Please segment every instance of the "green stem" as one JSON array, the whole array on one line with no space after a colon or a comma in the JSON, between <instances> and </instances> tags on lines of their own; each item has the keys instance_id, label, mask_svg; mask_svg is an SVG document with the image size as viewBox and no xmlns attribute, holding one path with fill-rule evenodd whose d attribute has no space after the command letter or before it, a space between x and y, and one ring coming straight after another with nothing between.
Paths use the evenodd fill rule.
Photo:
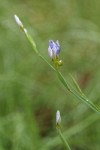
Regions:
<instances>
[{"instance_id":1,"label":"green stem","mask_svg":"<svg viewBox=\"0 0 100 150\"><path fill-rule=\"evenodd\" d=\"M28 40L32 46L32 47L36 54L37 53L38 54L39 53L36 47L36 45L33 39L27 31L26 29L26 32L24 32Z\"/></svg>"},{"instance_id":2,"label":"green stem","mask_svg":"<svg viewBox=\"0 0 100 150\"><path fill-rule=\"evenodd\" d=\"M66 81L62 74L58 71L57 70L57 74L59 78L62 83L70 93L71 93L76 97L82 101L89 106L89 107L100 115L100 109L93 104L82 92L80 93L73 88L68 82L69 81Z\"/></svg>"},{"instance_id":3,"label":"green stem","mask_svg":"<svg viewBox=\"0 0 100 150\"><path fill-rule=\"evenodd\" d=\"M93 110L96 112L100 115L100 109L94 105L92 102L84 95L84 93L82 93L82 91L80 92L79 89L78 90L77 92L70 84L67 80L66 81L62 74L61 74L61 72L60 73L58 69L56 69L56 72L59 79L65 87L69 92L72 93L73 95L85 103L86 104ZM78 88L79 88L79 87ZM79 91L79 92L78 91Z\"/></svg>"},{"instance_id":4,"label":"green stem","mask_svg":"<svg viewBox=\"0 0 100 150\"><path fill-rule=\"evenodd\" d=\"M65 146L67 150L71 150L71 149L68 143L65 139L60 129L57 128L58 133L61 139Z\"/></svg>"},{"instance_id":5,"label":"green stem","mask_svg":"<svg viewBox=\"0 0 100 150\"><path fill-rule=\"evenodd\" d=\"M51 67L54 71L56 71L55 68L43 57L39 52L39 56Z\"/></svg>"},{"instance_id":6,"label":"green stem","mask_svg":"<svg viewBox=\"0 0 100 150\"><path fill-rule=\"evenodd\" d=\"M37 55L43 59L43 61L44 61L56 72L59 79L68 91L74 95L74 96L78 98L85 103L96 112L100 115L100 109L95 106L91 101L87 99L87 97L83 94L75 80L72 78L72 79L78 90L77 92L70 84L69 84L67 80L65 80L65 79L61 73L58 69L59 68L55 68L40 54L41 53L37 50L36 45L33 39L27 31L25 29L23 30L27 32L24 32L28 40L32 46L33 49Z\"/></svg>"}]
</instances>

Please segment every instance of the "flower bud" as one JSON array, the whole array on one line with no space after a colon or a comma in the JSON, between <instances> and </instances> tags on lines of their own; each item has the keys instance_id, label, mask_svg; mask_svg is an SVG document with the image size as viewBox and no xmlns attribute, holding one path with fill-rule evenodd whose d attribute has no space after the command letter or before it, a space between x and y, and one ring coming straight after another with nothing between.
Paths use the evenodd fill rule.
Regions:
<instances>
[{"instance_id":1,"label":"flower bud","mask_svg":"<svg viewBox=\"0 0 100 150\"><path fill-rule=\"evenodd\" d=\"M17 15L14 15L15 20L19 27L23 30L24 30L24 27L21 21Z\"/></svg>"},{"instance_id":2,"label":"flower bud","mask_svg":"<svg viewBox=\"0 0 100 150\"><path fill-rule=\"evenodd\" d=\"M56 115L56 124L58 128L60 128L61 120L60 112L61 111L57 110Z\"/></svg>"},{"instance_id":3,"label":"flower bud","mask_svg":"<svg viewBox=\"0 0 100 150\"><path fill-rule=\"evenodd\" d=\"M58 57L61 50L60 45L58 39L55 43L53 40L50 40L49 43L48 51L49 55L52 59L56 59Z\"/></svg>"},{"instance_id":4,"label":"flower bud","mask_svg":"<svg viewBox=\"0 0 100 150\"><path fill-rule=\"evenodd\" d=\"M61 60L57 60L56 63L58 66L62 66L63 65L63 61Z\"/></svg>"}]
</instances>

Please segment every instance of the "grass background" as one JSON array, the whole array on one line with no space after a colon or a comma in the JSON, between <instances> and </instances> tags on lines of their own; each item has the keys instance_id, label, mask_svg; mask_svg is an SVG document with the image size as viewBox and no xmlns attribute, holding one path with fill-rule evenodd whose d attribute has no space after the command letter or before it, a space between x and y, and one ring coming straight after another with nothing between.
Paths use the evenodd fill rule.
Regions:
<instances>
[{"instance_id":1,"label":"grass background","mask_svg":"<svg viewBox=\"0 0 100 150\"><path fill-rule=\"evenodd\" d=\"M61 111L62 121L62 128L65 138L67 138L72 150L100 150L100 128L99 115L94 112L84 104L74 97L70 95L66 91L52 70L40 58L36 56L23 33L19 29L14 20L14 14L17 14L23 22L25 26L36 42L38 48L48 61L52 63L47 53L49 39L59 40L62 50L60 57L64 61L61 70L65 78L67 78L70 72L77 80L81 88L91 101L100 106L100 33L100 0L86 0L82 1L78 0L53 0L49 1L45 0L9 0L4 0L0 2L0 150L63 150L64 148L57 134L55 126L55 114L58 109Z\"/></svg>"}]
</instances>

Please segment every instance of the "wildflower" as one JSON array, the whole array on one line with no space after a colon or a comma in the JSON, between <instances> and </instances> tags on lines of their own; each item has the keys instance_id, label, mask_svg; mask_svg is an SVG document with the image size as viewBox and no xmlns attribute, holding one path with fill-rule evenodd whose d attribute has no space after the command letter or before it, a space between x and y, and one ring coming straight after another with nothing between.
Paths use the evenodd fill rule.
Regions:
<instances>
[{"instance_id":1,"label":"wildflower","mask_svg":"<svg viewBox=\"0 0 100 150\"><path fill-rule=\"evenodd\" d=\"M61 50L61 49L58 39L55 43L53 40L50 40L49 43L48 51L49 55L52 59L56 67L61 66L62 66L63 63L62 60L59 60L59 54Z\"/></svg>"},{"instance_id":2,"label":"wildflower","mask_svg":"<svg viewBox=\"0 0 100 150\"><path fill-rule=\"evenodd\" d=\"M57 110L56 115L56 124L58 128L60 128L61 120L60 112L61 111Z\"/></svg>"},{"instance_id":3,"label":"wildflower","mask_svg":"<svg viewBox=\"0 0 100 150\"><path fill-rule=\"evenodd\" d=\"M60 45L58 40L55 42L52 40L49 41L49 46L48 50L49 56L53 59L57 59L61 50Z\"/></svg>"}]
</instances>

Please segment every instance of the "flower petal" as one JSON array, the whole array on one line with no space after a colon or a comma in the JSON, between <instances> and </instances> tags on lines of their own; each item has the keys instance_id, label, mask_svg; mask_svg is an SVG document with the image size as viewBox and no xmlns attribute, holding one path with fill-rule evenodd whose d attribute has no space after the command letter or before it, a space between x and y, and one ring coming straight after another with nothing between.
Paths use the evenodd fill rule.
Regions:
<instances>
[{"instance_id":1,"label":"flower petal","mask_svg":"<svg viewBox=\"0 0 100 150\"><path fill-rule=\"evenodd\" d=\"M53 52L50 46L49 45L48 52L50 57L53 58Z\"/></svg>"}]
</instances>

